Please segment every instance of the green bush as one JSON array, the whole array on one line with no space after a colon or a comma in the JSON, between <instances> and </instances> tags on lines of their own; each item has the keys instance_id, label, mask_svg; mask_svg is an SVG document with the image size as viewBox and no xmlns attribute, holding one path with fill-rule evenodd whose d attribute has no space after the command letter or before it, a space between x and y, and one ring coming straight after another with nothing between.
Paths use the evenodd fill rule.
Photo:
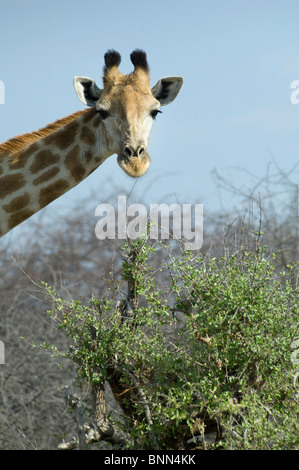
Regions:
<instances>
[{"instance_id":1,"label":"green bush","mask_svg":"<svg viewBox=\"0 0 299 470\"><path fill-rule=\"evenodd\" d=\"M91 299L87 306L76 300L63 300L46 284L45 289L55 302L55 308L49 313L69 338L71 347L66 351L58 351L54 345L43 345L55 354L70 358L77 366L77 377L81 388L85 385L103 390L105 382L109 384L124 414L124 421L116 424L108 415L104 418L113 426L123 427L126 437L117 447L142 449L298 449L298 405L294 383L296 368L291 359L292 343L298 336L298 288L292 277L293 268L289 266L286 273L277 273L275 256L268 258L263 250L228 255L220 259L188 252L173 253L163 246L165 262L161 262L161 244L152 245L141 239L126 243L122 249L123 265L122 279L111 283L109 298ZM127 283L128 291L125 296L121 289L122 284ZM105 432L100 438L105 441Z\"/></svg>"}]
</instances>

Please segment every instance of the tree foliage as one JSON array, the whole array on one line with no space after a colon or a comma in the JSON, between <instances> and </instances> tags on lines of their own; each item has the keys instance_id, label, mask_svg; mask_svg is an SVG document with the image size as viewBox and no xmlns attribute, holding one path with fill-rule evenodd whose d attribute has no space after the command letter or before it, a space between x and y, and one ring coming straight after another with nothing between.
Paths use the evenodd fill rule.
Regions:
<instances>
[{"instance_id":1,"label":"tree foliage","mask_svg":"<svg viewBox=\"0 0 299 470\"><path fill-rule=\"evenodd\" d=\"M121 280L111 280L112 297L92 298L87 305L77 300L63 300L48 285L44 286L56 305L49 313L69 339L69 348L63 352L48 344L54 355L62 355L77 364L77 377L82 389L90 388L93 397L100 396L90 411L92 425L98 429L98 437L88 443L106 440L121 448L172 449L267 449L298 448L298 406L293 381L296 369L291 360L291 345L298 334L298 288L290 281L293 267L288 266L288 272L277 273L275 255L267 256L264 249L248 252L243 251L217 259L212 256L189 252L171 252L167 247L140 239L127 242L122 249L122 279L129 287L125 295L120 288ZM122 422L114 422L105 411L105 383L108 383L122 411ZM160 249L165 253L164 262L157 265L152 262Z\"/></svg>"}]
</instances>

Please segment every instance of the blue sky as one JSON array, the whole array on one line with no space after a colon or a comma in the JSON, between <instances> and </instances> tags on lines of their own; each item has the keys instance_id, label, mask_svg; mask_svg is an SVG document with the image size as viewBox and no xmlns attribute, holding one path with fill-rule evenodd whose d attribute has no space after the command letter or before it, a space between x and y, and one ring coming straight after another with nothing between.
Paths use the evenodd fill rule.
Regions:
<instances>
[{"instance_id":1,"label":"blue sky","mask_svg":"<svg viewBox=\"0 0 299 470\"><path fill-rule=\"evenodd\" d=\"M206 211L228 210L234 202L229 195L218 191L211 174L214 168L223 176L242 188L250 190L254 182L249 173L264 176L269 163L273 157L281 168L290 169L298 161L299 147L299 106L290 103L291 82L299 79L299 0L254 0L250 1L220 0L150 0L116 0L112 2L99 0L0 0L0 79L5 83L5 104L0 105L0 142L18 134L35 130L59 118L83 108L74 91L72 81L74 75L85 75L96 79L101 86L104 53L112 47L122 54L121 72L128 73L133 69L128 56L134 48L142 48L147 52L153 86L161 76L179 75L184 77L184 85L176 101L164 108L154 124L149 148L153 163L146 175L136 181L125 175L116 163L116 156L112 156L84 182L51 205L52 210L65 208L86 197L93 189L96 195L93 205L109 201L107 195L111 188L117 192L133 190L134 202L144 197L150 202L166 202L176 200L182 203L202 202ZM246 171L241 173L235 167L240 167Z\"/></svg>"}]
</instances>

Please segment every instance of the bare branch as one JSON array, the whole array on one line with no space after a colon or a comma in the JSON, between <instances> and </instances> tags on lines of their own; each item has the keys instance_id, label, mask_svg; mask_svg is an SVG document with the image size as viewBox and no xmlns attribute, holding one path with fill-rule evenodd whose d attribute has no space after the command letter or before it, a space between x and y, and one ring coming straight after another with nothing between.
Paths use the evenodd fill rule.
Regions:
<instances>
[{"instance_id":1,"label":"bare branch","mask_svg":"<svg viewBox=\"0 0 299 470\"><path fill-rule=\"evenodd\" d=\"M77 426L77 432L79 440L79 448L82 450L87 450L87 446L86 441L84 429L84 414L78 398L70 393L67 387L65 387L67 386L63 387L66 404L73 409Z\"/></svg>"}]
</instances>

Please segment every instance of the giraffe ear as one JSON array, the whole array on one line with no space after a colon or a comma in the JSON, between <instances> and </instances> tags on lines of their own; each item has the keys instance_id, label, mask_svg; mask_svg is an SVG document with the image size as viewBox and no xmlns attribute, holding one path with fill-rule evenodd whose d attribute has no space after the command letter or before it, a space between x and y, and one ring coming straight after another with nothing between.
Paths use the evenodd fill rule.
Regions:
<instances>
[{"instance_id":1,"label":"giraffe ear","mask_svg":"<svg viewBox=\"0 0 299 470\"><path fill-rule=\"evenodd\" d=\"M96 103L100 97L102 92L98 87L95 82L95 81L87 77L83 77L75 76L73 82L75 90L80 101L87 106L94 107Z\"/></svg>"},{"instance_id":2,"label":"giraffe ear","mask_svg":"<svg viewBox=\"0 0 299 470\"><path fill-rule=\"evenodd\" d=\"M177 96L183 83L183 77L166 77L159 80L155 86L151 90L154 97L160 102L161 106L167 105L173 101Z\"/></svg>"}]
</instances>

